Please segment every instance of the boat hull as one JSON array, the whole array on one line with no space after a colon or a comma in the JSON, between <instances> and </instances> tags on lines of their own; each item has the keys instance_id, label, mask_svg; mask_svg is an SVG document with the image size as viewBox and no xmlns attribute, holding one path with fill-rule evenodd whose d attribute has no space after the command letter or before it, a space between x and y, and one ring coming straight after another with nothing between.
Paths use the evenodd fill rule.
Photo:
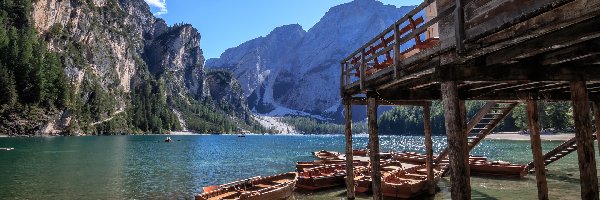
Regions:
<instances>
[{"instance_id":1,"label":"boat hull","mask_svg":"<svg viewBox=\"0 0 600 200\"><path fill-rule=\"evenodd\" d=\"M281 174L253 179L248 179L241 181L234 182L234 184L230 184L222 185L217 189L199 194L195 196L195 200L218 200L222 199L241 200L276 200L289 198L292 194L296 184L298 176L294 171L289 173Z\"/></svg>"},{"instance_id":2,"label":"boat hull","mask_svg":"<svg viewBox=\"0 0 600 200\"><path fill-rule=\"evenodd\" d=\"M470 165L472 176L487 176L500 177L519 178L523 178L527 173L527 167L524 165L505 165L483 164L479 164L475 163Z\"/></svg>"},{"instance_id":3,"label":"boat hull","mask_svg":"<svg viewBox=\"0 0 600 200\"><path fill-rule=\"evenodd\" d=\"M372 182L370 177L361 177L357 179L355 179L356 188L355 186L355 192L360 193L366 193L372 191Z\"/></svg>"},{"instance_id":4,"label":"boat hull","mask_svg":"<svg viewBox=\"0 0 600 200\"><path fill-rule=\"evenodd\" d=\"M300 177L297 182L296 187L307 190L318 190L333 187L340 186L344 184L344 178L345 174L338 174L340 175L328 176L318 177L306 178Z\"/></svg>"}]
</instances>

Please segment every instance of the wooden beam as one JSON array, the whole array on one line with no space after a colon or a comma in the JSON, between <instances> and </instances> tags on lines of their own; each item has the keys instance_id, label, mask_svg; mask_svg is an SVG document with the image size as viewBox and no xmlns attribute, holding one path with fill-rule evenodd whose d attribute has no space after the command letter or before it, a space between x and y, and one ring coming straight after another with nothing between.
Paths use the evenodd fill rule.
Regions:
<instances>
[{"instance_id":1,"label":"wooden beam","mask_svg":"<svg viewBox=\"0 0 600 200\"><path fill-rule=\"evenodd\" d=\"M409 106L423 106L427 104L427 102L425 101L417 101L397 100L377 99L379 100L376 100L377 105L389 105L402 106L400 105ZM358 97L354 97L353 99L352 97L351 104L354 105L367 105L367 98Z\"/></svg>"},{"instance_id":2,"label":"wooden beam","mask_svg":"<svg viewBox=\"0 0 600 200\"><path fill-rule=\"evenodd\" d=\"M379 146L379 137L377 119L377 107L378 107L376 99L377 98L377 94L373 92L368 92L367 95L368 102L367 103L368 128L369 130L370 154L371 168L372 166L371 175L372 180L373 200L382 200L381 179L380 159Z\"/></svg>"},{"instance_id":3,"label":"wooden beam","mask_svg":"<svg viewBox=\"0 0 600 200\"><path fill-rule=\"evenodd\" d=\"M553 82L555 83L550 83L546 85L540 86L539 87L535 86L524 88L516 89L516 91L522 91L535 90L539 90L537 91L544 89L551 88L567 84L569 83L557 82Z\"/></svg>"},{"instance_id":4,"label":"wooden beam","mask_svg":"<svg viewBox=\"0 0 600 200\"><path fill-rule=\"evenodd\" d=\"M535 63L520 62L518 63L504 65L482 66L477 66L473 65L469 66L458 66L450 68L440 68L436 70L440 81L449 80L455 80L460 82L467 81L509 82L514 81L516 82L521 81L539 81L550 82L555 81L557 82L575 80L580 78L584 80L600 80L600 65L582 65L574 66L570 64L563 64L546 66Z\"/></svg>"},{"instance_id":5,"label":"wooden beam","mask_svg":"<svg viewBox=\"0 0 600 200\"><path fill-rule=\"evenodd\" d=\"M461 199L471 199L470 172L468 161L467 142L467 138L464 133L465 127L464 120L461 115L460 103L456 81L444 81L441 85L446 130L448 135L447 140L449 151L451 186L451 198L455 200Z\"/></svg>"},{"instance_id":6,"label":"wooden beam","mask_svg":"<svg viewBox=\"0 0 600 200\"><path fill-rule=\"evenodd\" d=\"M512 47L509 47L492 53L486 56L486 64L489 65L497 64L509 61L513 61L535 56L536 55L559 50L559 48L566 48L580 44L579 47L571 51L572 52L577 52L576 49L580 49L580 55L591 52L598 52L597 41L595 38L599 37L598 33L600 32L600 20L589 20L580 24L551 33L545 36L526 41ZM566 59L568 59L578 56L575 54ZM555 60L552 58L546 58L543 60Z\"/></svg>"},{"instance_id":7,"label":"wooden beam","mask_svg":"<svg viewBox=\"0 0 600 200\"><path fill-rule=\"evenodd\" d=\"M524 0L520 2L519 6L515 6L509 2L504 1L496 2L496 7L488 6L478 6L473 9L468 11L474 16L468 19L469 28L468 33L470 33L467 41L472 42L506 29L519 23L523 22L559 7L574 0L564 0L552 1L548 3L550 1L528 0ZM492 9L490 10L484 10L486 9Z\"/></svg>"},{"instance_id":8,"label":"wooden beam","mask_svg":"<svg viewBox=\"0 0 600 200\"><path fill-rule=\"evenodd\" d=\"M431 134L430 109L430 105L432 105L428 102L423 108L423 112L424 128L425 136L426 158L427 177L428 181L428 193L431 195L435 194L436 188L433 171L433 151Z\"/></svg>"},{"instance_id":9,"label":"wooden beam","mask_svg":"<svg viewBox=\"0 0 600 200\"><path fill-rule=\"evenodd\" d=\"M346 180L347 192L347 200L351 200L355 199L354 174L353 157L353 144L352 131L352 116L351 109L352 105L350 103L349 97L344 98L345 114L345 126L346 148L346 168L347 176Z\"/></svg>"},{"instance_id":10,"label":"wooden beam","mask_svg":"<svg viewBox=\"0 0 600 200\"><path fill-rule=\"evenodd\" d=\"M465 23L464 14L464 10L462 0L456 0L455 17L455 28L456 48L456 52L459 54L463 54L461 53L465 52L465 47L464 43L465 39L465 26L464 28Z\"/></svg>"},{"instance_id":11,"label":"wooden beam","mask_svg":"<svg viewBox=\"0 0 600 200\"><path fill-rule=\"evenodd\" d=\"M592 127L590 113L589 100L586 88L586 85L584 81L572 81L570 85L571 91L575 129L580 173L581 195L581 199L592 200L599 200L598 184L597 171L596 166L594 145L592 133Z\"/></svg>"},{"instance_id":12,"label":"wooden beam","mask_svg":"<svg viewBox=\"0 0 600 200\"><path fill-rule=\"evenodd\" d=\"M475 42L469 42L467 49L474 49L468 55L475 57L497 51L520 43L523 44L528 41L532 41L536 39L551 40L556 35L550 35L563 30L571 30L573 25L580 25L584 21L591 19L597 19L597 10L593 8L585 9L584 14L572 14L575 12L579 12L579 10L575 10L570 6L567 8L563 9L559 12L546 13L544 18L539 18L525 22L501 31ZM577 3L572 6L582 9L584 3ZM588 7L597 7L597 2L592 3L588 2Z\"/></svg>"},{"instance_id":13,"label":"wooden beam","mask_svg":"<svg viewBox=\"0 0 600 200\"><path fill-rule=\"evenodd\" d=\"M548 195L548 191L546 177L546 173L542 148L540 132L541 128L540 127L539 119L538 102L535 100L527 100L527 105L528 123L531 141L531 147L534 160L534 165L537 183L538 193L538 198L541 200L545 200L549 199Z\"/></svg>"},{"instance_id":14,"label":"wooden beam","mask_svg":"<svg viewBox=\"0 0 600 200\"><path fill-rule=\"evenodd\" d=\"M595 132L597 140L598 140L599 146L600 147L600 138L597 137L600 136L600 101L594 101L592 102L593 106L594 119L596 130L596 132ZM600 148L598 149L600 150Z\"/></svg>"}]
</instances>

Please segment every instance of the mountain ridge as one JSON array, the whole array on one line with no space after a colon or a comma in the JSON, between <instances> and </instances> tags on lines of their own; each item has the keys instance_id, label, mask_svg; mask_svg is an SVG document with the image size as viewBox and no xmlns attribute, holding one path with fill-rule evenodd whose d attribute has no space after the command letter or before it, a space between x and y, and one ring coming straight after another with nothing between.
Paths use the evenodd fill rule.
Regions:
<instances>
[{"instance_id":1,"label":"mountain ridge","mask_svg":"<svg viewBox=\"0 0 600 200\"><path fill-rule=\"evenodd\" d=\"M351 2L332 7L317 23L302 35L296 35L283 43L268 44L255 42L277 37L277 32L273 31L267 36L257 38L225 51L220 58L210 59L205 64L207 68L221 68L229 70L240 80L250 108L256 113L272 116L294 115L307 116L328 121L339 121L343 117L341 113L342 109L339 91L339 61L383 30L395 22L414 7L408 6L398 8L392 5L387 5L375 0L356 0ZM273 29L276 30L285 29L286 25ZM257 77L252 79L243 77Z\"/></svg>"}]
</instances>

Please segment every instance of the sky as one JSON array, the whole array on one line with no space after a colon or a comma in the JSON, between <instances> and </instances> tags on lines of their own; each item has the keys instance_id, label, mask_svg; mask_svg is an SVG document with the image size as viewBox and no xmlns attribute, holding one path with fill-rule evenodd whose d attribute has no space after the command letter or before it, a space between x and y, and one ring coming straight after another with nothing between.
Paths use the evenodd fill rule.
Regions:
<instances>
[{"instance_id":1,"label":"sky","mask_svg":"<svg viewBox=\"0 0 600 200\"><path fill-rule=\"evenodd\" d=\"M317 23L331 7L352 1L350 0L146 0L155 16L165 19L168 24L183 23L191 24L201 32L201 48L203 49L205 58L218 58L226 49L235 47L246 41L266 35L279 26L290 24L300 24L306 31ZM386 4L398 6L420 4L424 0L378 0Z\"/></svg>"}]
</instances>

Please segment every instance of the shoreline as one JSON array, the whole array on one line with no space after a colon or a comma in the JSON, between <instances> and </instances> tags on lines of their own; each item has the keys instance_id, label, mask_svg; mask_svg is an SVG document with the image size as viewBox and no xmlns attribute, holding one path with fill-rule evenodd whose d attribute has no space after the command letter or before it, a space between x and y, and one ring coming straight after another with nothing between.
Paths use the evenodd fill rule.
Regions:
<instances>
[{"instance_id":1,"label":"shoreline","mask_svg":"<svg viewBox=\"0 0 600 200\"><path fill-rule=\"evenodd\" d=\"M530 139L530 135L526 134L512 133L492 133L486 137L486 139L497 140L521 141L529 141ZM571 139L576 136L575 135L574 133L562 133L558 134L542 134L541 136L541 140L544 141L566 141Z\"/></svg>"},{"instance_id":2,"label":"shoreline","mask_svg":"<svg viewBox=\"0 0 600 200\"><path fill-rule=\"evenodd\" d=\"M487 136L486 139L495 140L521 141L530 141L530 136L526 134L522 134L515 132L500 132L498 133L493 133ZM576 135L573 133L561 133L557 134L541 134L541 141L566 141L572 139ZM177 132L171 132L167 134L119 134L122 135L147 135L170 136L189 136L212 135L241 135L239 134L217 134L197 133L185 131L181 131ZM31 137L75 137L98 136L105 136L103 135L85 135L73 136L51 135L44 136L24 135L0 135L0 138L8 138ZM252 136L269 135L294 136L313 135L344 135L342 134L255 134L252 133L244 135Z\"/></svg>"}]
</instances>

